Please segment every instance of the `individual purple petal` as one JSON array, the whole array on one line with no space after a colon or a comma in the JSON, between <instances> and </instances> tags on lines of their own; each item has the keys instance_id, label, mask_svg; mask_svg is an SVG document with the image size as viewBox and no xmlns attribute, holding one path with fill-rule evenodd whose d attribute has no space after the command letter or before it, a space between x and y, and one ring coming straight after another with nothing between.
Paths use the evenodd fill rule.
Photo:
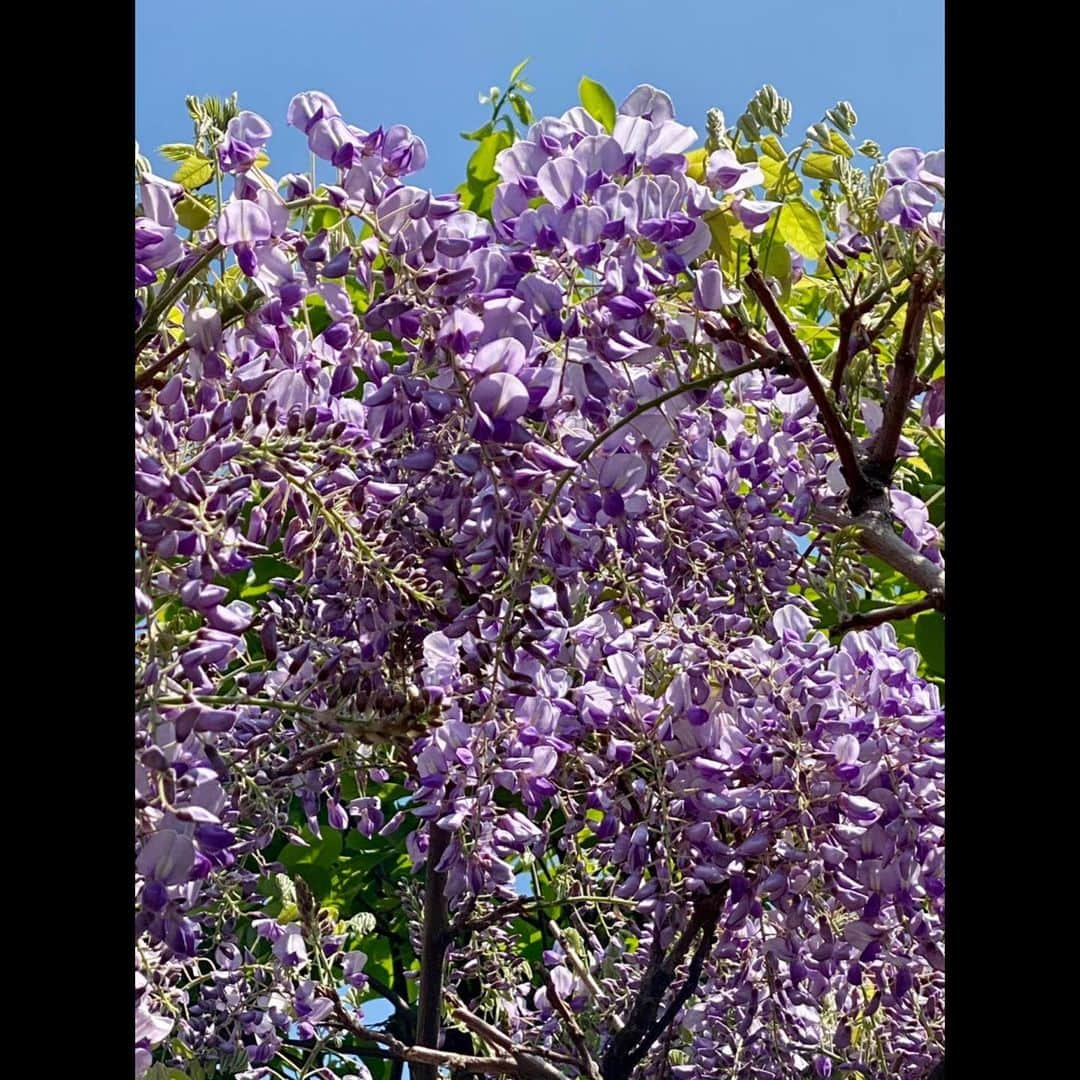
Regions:
<instances>
[{"instance_id":1,"label":"individual purple petal","mask_svg":"<svg viewBox=\"0 0 1080 1080\"><path fill-rule=\"evenodd\" d=\"M892 185L901 184L906 181L919 179L919 171L922 167L925 159L923 152L913 147L903 147L892 150L886 158L885 167L886 177Z\"/></svg>"},{"instance_id":2,"label":"individual purple petal","mask_svg":"<svg viewBox=\"0 0 1080 1080\"><path fill-rule=\"evenodd\" d=\"M541 193L556 209L561 209L573 198L582 194L585 180L585 173L581 165L574 158L565 157L546 162L537 173L537 183Z\"/></svg>"},{"instance_id":3,"label":"individual purple petal","mask_svg":"<svg viewBox=\"0 0 1080 1080\"><path fill-rule=\"evenodd\" d=\"M657 123L672 120L675 114L672 99L667 93L648 84L641 84L633 89L618 108L618 113L626 116L641 117Z\"/></svg>"},{"instance_id":4,"label":"individual purple petal","mask_svg":"<svg viewBox=\"0 0 1080 1080\"><path fill-rule=\"evenodd\" d=\"M645 160L648 161L669 154L681 154L692 146L697 139L697 132L691 127L679 124L671 119L659 124L654 123L648 137L645 152Z\"/></svg>"},{"instance_id":5,"label":"individual purple petal","mask_svg":"<svg viewBox=\"0 0 1080 1080\"><path fill-rule=\"evenodd\" d=\"M611 455L605 459L599 470L598 482L602 488L609 488L624 496L630 495L640 487L647 475L647 466L640 455L620 452Z\"/></svg>"},{"instance_id":6,"label":"individual purple petal","mask_svg":"<svg viewBox=\"0 0 1080 1080\"><path fill-rule=\"evenodd\" d=\"M308 91L294 96L290 101L287 112L287 124L300 129L306 136L315 122L324 118L340 116L337 106L327 95L317 91Z\"/></svg>"},{"instance_id":7,"label":"individual purple petal","mask_svg":"<svg viewBox=\"0 0 1080 1080\"><path fill-rule=\"evenodd\" d=\"M695 305L704 310L715 311L723 307L739 303L742 298L741 292L735 288L730 289L726 287L720 267L713 259L701 265L700 269L693 273L695 284L694 291Z\"/></svg>"},{"instance_id":8,"label":"individual purple petal","mask_svg":"<svg viewBox=\"0 0 1080 1080\"><path fill-rule=\"evenodd\" d=\"M924 223L928 233L935 244L939 247L945 249L945 228L944 213L940 211L934 211L928 214Z\"/></svg>"},{"instance_id":9,"label":"individual purple petal","mask_svg":"<svg viewBox=\"0 0 1080 1080\"><path fill-rule=\"evenodd\" d=\"M760 200L741 199L733 203L731 208L735 215L746 228L753 232L760 231L772 215L781 206L779 202Z\"/></svg>"},{"instance_id":10,"label":"individual purple petal","mask_svg":"<svg viewBox=\"0 0 1080 1080\"><path fill-rule=\"evenodd\" d=\"M154 833L144 845L136 861L136 869L145 877L169 885L180 884L187 880L189 872L194 864L195 850L191 838L171 830L161 830Z\"/></svg>"},{"instance_id":11,"label":"individual purple petal","mask_svg":"<svg viewBox=\"0 0 1080 1080\"><path fill-rule=\"evenodd\" d=\"M256 203L248 200L227 202L219 218L217 228L218 240L223 245L252 244L269 240L272 234L272 228L270 218L266 211Z\"/></svg>"},{"instance_id":12,"label":"individual purple petal","mask_svg":"<svg viewBox=\"0 0 1080 1080\"><path fill-rule=\"evenodd\" d=\"M598 171L611 178L621 167L624 157L623 150L615 139L607 135L598 135L583 138L572 151L572 157L580 164L586 175L592 174Z\"/></svg>"},{"instance_id":13,"label":"individual purple petal","mask_svg":"<svg viewBox=\"0 0 1080 1080\"><path fill-rule=\"evenodd\" d=\"M722 148L710 154L706 164L706 177L709 187L731 193L738 192L754 186L764 184L764 173L756 163L740 163L732 149Z\"/></svg>"},{"instance_id":14,"label":"individual purple petal","mask_svg":"<svg viewBox=\"0 0 1080 1080\"><path fill-rule=\"evenodd\" d=\"M423 168L427 161L427 151L425 143L406 126L399 124L388 128L381 142L381 150L384 172L390 176L401 176L416 172Z\"/></svg>"},{"instance_id":15,"label":"individual purple petal","mask_svg":"<svg viewBox=\"0 0 1080 1080\"><path fill-rule=\"evenodd\" d=\"M880 201L878 211L880 216L886 223L898 225L901 229L910 230L917 229L935 205L937 197L935 192L919 181L908 181L896 186L890 187Z\"/></svg>"},{"instance_id":16,"label":"individual purple petal","mask_svg":"<svg viewBox=\"0 0 1080 1080\"><path fill-rule=\"evenodd\" d=\"M919 172L918 179L929 186L936 188L944 195L945 191L945 150L938 150L927 155Z\"/></svg>"},{"instance_id":17,"label":"individual purple petal","mask_svg":"<svg viewBox=\"0 0 1080 1080\"><path fill-rule=\"evenodd\" d=\"M510 421L520 418L529 408L529 395L523 383L514 375L504 372L495 372L479 380L472 390L472 399L475 405L491 418Z\"/></svg>"},{"instance_id":18,"label":"individual purple petal","mask_svg":"<svg viewBox=\"0 0 1080 1080\"><path fill-rule=\"evenodd\" d=\"M254 112L242 111L229 121L227 128L227 134L231 137L241 141L258 151L268 141L272 134L272 128L266 120Z\"/></svg>"},{"instance_id":19,"label":"individual purple petal","mask_svg":"<svg viewBox=\"0 0 1080 1080\"><path fill-rule=\"evenodd\" d=\"M479 375L497 372L507 372L515 375L524 367L526 356L525 349L520 341L512 337L506 337L487 343L478 349L470 365L472 371Z\"/></svg>"},{"instance_id":20,"label":"individual purple petal","mask_svg":"<svg viewBox=\"0 0 1080 1080\"><path fill-rule=\"evenodd\" d=\"M174 201L183 194L183 188L179 185L147 173L140 182L140 191L143 213L148 218L168 230L176 229L177 221L174 209Z\"/></svg>"},{"instance_id":21,"label":"individual purple petal","mask_svg":"<svg viewBox=\"0 0 1080 1080\"><path fill-rule=\"evenodd\" d=\"M852 735L842 735L835 740L832 747L833 754L837 763L841 765L851 765L858 761L860 750L859 740Z\"/></svg>"},{"instance_id":22,"label":"individual purple petal","mask_svg":"<svg viewBox=\"0 0 1080 1080\"><path fill-rule=\"evenodd\" d=\"M360 160L362 153L360 140L353 130L338 116L316 120L308 130L308 143L312 153L340 168L350 168Z\"/></svg>"},{"instance_id":23,"label":"individual purple petal","mask_svg":"<svg viewBox=\"0 0 1080 1080\"><path fill-rule=\"evenodd\" d=\"M499 152L495 158L494 167L497 174L505 181L515 181L525 178L535 178L541 167L550 160L549 156L538 144L522 139L510 147Z\"/></svg>"}]
</instances>

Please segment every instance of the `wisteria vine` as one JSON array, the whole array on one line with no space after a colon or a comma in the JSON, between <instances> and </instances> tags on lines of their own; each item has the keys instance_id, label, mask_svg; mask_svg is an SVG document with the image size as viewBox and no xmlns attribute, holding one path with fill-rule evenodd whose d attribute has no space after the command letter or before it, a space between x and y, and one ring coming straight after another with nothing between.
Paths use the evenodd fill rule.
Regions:
<instances>
[{"instance_id":1,"label":"wisteria vine","mask_svg":"<svg viewBox=\"0 0 1080 1080\"><path fill-rule=\"evenodd\" d=\"M355 128L323 92L296 94L285 119L312 152L311 174L268 175L271 123L231 102L188 100L195 141L166 148L181 166L171 182L137 158L135 373L136 1077L339 1078L507 1075L533 1078L926 1077L944 1056L944 717L937 684L916 649L946 608L939 469L944 443L944 153L860 145L868 170L854 166L852 107L840 103L791 152L782 147L791 105L765 86L732 128L712 109L703 147L662 90L640 85L617 108L599 85L583 79L583 106L533 122L517 71L494 107L461 192L438 195L408 182L426 163L426 144L405 126ZM365 1019L377 997L391 1019ZM509 100L525 130L499 113Z\"/></svg>"}]
</instances>

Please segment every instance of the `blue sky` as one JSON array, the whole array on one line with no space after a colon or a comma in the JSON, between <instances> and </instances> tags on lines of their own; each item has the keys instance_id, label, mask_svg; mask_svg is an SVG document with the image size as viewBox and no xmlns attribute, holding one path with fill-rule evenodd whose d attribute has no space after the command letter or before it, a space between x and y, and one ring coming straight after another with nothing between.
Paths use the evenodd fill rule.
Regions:
<instances>
[{"instance_id":1,"label":"blue sky","mask_svg":"<svg viewBox=\"0 0 1080 1080\"><path fill-rule=\"evenodd\" d=\"M649 82L672 94L679 119L704 134L704 111L718 105L733 123L755 90L768 81L795 104L792 132L800 133L840 98L851 101L860 118L856 136L875 139L887 150L902 144L938 149L944 138L944 0L762 0L736 4L726 0L674 4L651 0L551 0L541 5L513 5L501 0L396 0L390 3L330 3L308 8L281 0L262 0L258 5L225 0L194 15L161 0L136 0L136 137L157 171L167 176L174 167L152 153L162 143L189 140L191 127L182 103L186 94L225 96L237 89L242 106L261 113L276 129L269 148L273 175L309 167L305 140L283 123L288 100L297 90L320 89L333 96L347 121L365 129L405 122L426 140L430 164L413 181L438 192L452 190L462 179L470 146L458 134L483 124L489 112L477 103L477 93L503 81L518 60L533 57L525 76L537 88L531 99L537 115L558 114L577 102L577 84L583 73L603 83L618 103L639 82Z\"/></svg>"}]
</instances>

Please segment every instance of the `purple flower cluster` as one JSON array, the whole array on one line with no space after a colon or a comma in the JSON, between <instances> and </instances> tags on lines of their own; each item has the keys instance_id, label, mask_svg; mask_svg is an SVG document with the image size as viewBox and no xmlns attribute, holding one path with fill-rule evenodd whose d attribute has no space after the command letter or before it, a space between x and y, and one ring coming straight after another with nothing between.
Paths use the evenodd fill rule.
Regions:
<instances>
[{"instance_id":1,"label":"purple flower cluster","mask_svg":"<svg viewBox=\"0 0 1080 1080\"><path fill-rule=\"evenodd\" d=\"M926 232L934 243L944 249L944 211L933 209L945 194L945 151L941 150L927 154L915 148L905 147L891 151L886 160L885 173L889 186L880 202L879 214L886 223L898 225L902 230L912 231L921 229Z\"/></svg>"},{"instance_id":2,"label":"purple flower cluster","mask_svg":"<svg viewBox=\"0 0 1080 1080\"><path fill-rule=\"evenodd\" d=\"M325 93L297 94L287 118L337 175L319 191L301 174L274 184L255 166L271 126L249 111L233 117L217 148L217 164L234 186L212 225L184 242L177 233L178 186L146 175L135 233L139 328L161 365L136 391L136 1025L137 1077L177 1039L204 1062L241 1062L249 1080L264 1077L287 1037L310 1038L335 1014L334 985L364 988L366 955L329 923L314 944L315 917L284 895L281 919L265 914L281 839L303 844L294 809L309 827L401 839L416 869L424 867L433 827L450 834L439 868L453 918L514 902L520 868L553 856L566 907L599 895L601 919L543 954L555 994L588 1017L601 1046L633 1003L655 949L667 949L721 883L728 889L712 952L674 1029L675 1075L829 1076L834 1065L855 1064L876 1076L922 1077L942 1048L943 710L888 626L831 643L812 628L801 542L814 503L829 504L833 453L805 384L760 356L770 348L725 321L743 298L713 257L707 214L722 208L753 233L780 205L751 197L764 174L723 149L709 156L702 184L686 174L695 131L677 122L668 95L641 85L620 105L611 133L580 107L538 122L499 156L491 221L403 180L427 161L424 143L401 124L368 132L347 123ZM449 984L470 1003L480 973L513 1036L571 1050L546 984L499 960L519 947L506 925L452 947ZM943 156L895 151L881 216L906 228L940 228L924 195L943 175ZM235 261L246 295L181 291L222 254ZM895 513L928 555L939 538L918 498L893 491ZM374 793L392 775L409 797L392 811ZM154 322L173 309L185 334L180 352Z\"/></svg>"}]
</instances>

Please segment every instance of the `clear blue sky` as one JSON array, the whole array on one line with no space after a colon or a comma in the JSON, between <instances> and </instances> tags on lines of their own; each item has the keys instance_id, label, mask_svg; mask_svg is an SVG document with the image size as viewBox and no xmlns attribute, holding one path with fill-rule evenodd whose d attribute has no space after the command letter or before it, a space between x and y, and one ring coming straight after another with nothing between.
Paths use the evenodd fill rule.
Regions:
<instances>
[{"instance_id":1,"label":"clear blue sky","mask_svg":"<svg viewBox=\"0 0 1080 1080\"><path fill-rule=\"evenodd\" d=\"M288 101L298 90L321 89L335 99L347 121L365 129L405 122L426 140L430 164L413 181L438 192L452 190L462 179L470 146L458 134L481 125L489 113L477 103L477 93L504 80L517 61L532 56L526 77L537 88L531 99L537 116L560 113L577 102L576 87L582 73L604 83L618 103L638 82L649 82L672 94L678 118L704 134L704 111L718 105L733 123L756 88L769 81L795 104L793 131L799 134L840 98L851 101L860 117L856 136L875 139L887 150L902 144L938 149L944 138L944 0L707 0L550 0L542 4L518 5L504 0L397 0L377 4L356 0L307 6L283 0L221 0L196 12L159 0L136 0L136 137L158 172L168 175L172 167L152 152L163 143L190 139L190 124L182 103L186 94L225 96L237 89L242 106L260 113L273 125L271 174L308 168L306 142L283 122Z\"/></svg>"}]
</instances>

